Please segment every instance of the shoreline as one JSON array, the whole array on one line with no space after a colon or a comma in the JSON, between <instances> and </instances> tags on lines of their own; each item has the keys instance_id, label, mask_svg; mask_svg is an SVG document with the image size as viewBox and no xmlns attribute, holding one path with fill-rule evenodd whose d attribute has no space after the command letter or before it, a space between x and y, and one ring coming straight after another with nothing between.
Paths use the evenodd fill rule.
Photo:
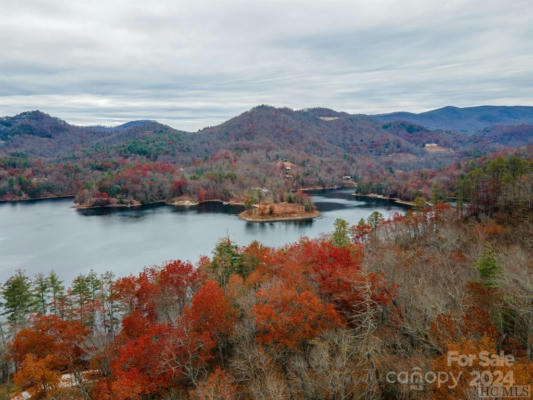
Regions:
<instances>
[{"instance_id":1,"label":"shoreline","mask_svg":"<svg viewBox=\"0 0 533 400\"><path fill-rule=\"evenodd\" d=\"M257 216L250 216L246 214L247 210L238 214L238 217L243 220L249 222L270 222L289 221L310 220L315 218L321 215L320 211L314 210L316 211L306 213L302 215L272 216L261 217Z\"/></svg>"},{"instance_id":2,"label":"shoreline","mask_svg":"<svg viewBox=\"0 0 533 400\"><path fill-rule=\"evenodd\" d=\"M296 192L300 191L304 192L313 191L332 190L337 190L345 188L347 186L341 185L336 185L332 186L328 186L324 187L319 186L300 188L292 191Z\"/></svg>"},{"instance_id":3,"label":"shoreline","mask_svg":"<svg viewBox=\"0 0 533 400\"><path fill-rule=\"evenodd\" d=\"M120 204L98 205L99 206L93 205L73 205L72 207L78 210L82 210L105 209L113 209L136 208L140 208L148 206L164 204L167 203L164 201L158 201L144 204L138 202L130 204Z\"/></svg>"},{"instance_id":4,"label":"shoreline","mask_svg":"<svg viewBox=\"0 0 533 400\"><path fill-rule=\"evenodd\" d=\"M245 203L234 200L227 201L223 201L219 199L210 199L202 201L188 200L175 200L173 201L163 200L147 203L141 203L137 202L132 204L121 204L99 205L74 205L73 208L80 210L112 209L139 208L157 205L166 205L174 207L192 207L197 206L202 204L213 203L219 203L225 205L240 206L244 206Z\"/></svg>"},{"instance_id":5,"label":"shoreline","mask_svg":"<svg viewBox=\"0 0 533 400\"><path fill-rule=\"evenodd\" d=\"M0 200L0 203L10 203L27 202L36 201L47 200L64 199L75 198L74 194L70 195L50 196L39 197L35 198L16 199L10 200Z\"/></svg>"},{"instance_id":6,"label":"shoreline","mask_svg":"<svg viewBox=\"0 0 533 400\"><path fill-rule=\"evenodd\" d=\"M374 193L367 194L353 193L352 196L357 197L362 197L378 199L386 200L395 202L395 203L406 206L413 207L415 206L414 202L403 200L399 198L394 198L381 195Z\"/></svg>"}]
</instances>

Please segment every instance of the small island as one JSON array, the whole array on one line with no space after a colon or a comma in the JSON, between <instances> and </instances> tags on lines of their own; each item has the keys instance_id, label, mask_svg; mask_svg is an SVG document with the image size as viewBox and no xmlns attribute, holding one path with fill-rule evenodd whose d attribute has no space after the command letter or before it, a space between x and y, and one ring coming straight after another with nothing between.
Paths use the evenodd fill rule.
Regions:
<instances>
[{"instance_id":1,"label":"small island","mask_svg":"<svg viewBox=\"0 0 533 400\"><path fill-rule=\"evenodd\" d=\"M303 220L315 218L321 214L313 207L307 207L301 204L295 203L281 202L283 203L264 203L258 204L240 213L239 217L244 220L252 222L269 222L295 220Z\"/></svg>"}]
</instances>

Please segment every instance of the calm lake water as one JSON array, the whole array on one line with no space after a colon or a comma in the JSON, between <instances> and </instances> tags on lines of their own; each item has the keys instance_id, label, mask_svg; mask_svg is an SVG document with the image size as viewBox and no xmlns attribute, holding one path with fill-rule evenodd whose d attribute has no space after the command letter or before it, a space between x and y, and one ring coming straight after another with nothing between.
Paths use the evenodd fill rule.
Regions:
<instances>
[{"instance_id":1,"label":"calm lake water","mask_svg":"<svg viewBox=\"0 0 533 400\"><path fill-rule=\"evenodd\" d=\"M315 204L322 213L320 217L311 221L256 223L242 221L237 216L241 208L213 203L187 209L168 206L156 206L139 209L86 211L82 212L72 209L72 199L0 204L0 282L4 281L19 268L31 275L37 272L47 273L51 270L56 271L62 279L69 281L80 273L87 273L92 269L98 272L112 271L118 276L139 272L145 266L159 264L172 259L197 261L201 255L210 255L218 240L228 235L241 246L257 240L268 246L277 246L296 241L302 236L315 237L331 232L335 218L342 218L354 224L376 210L387 216L404 210L393 203L381 200L356 200L348 189L313 194Z\"/></svg>"}]
</instances>

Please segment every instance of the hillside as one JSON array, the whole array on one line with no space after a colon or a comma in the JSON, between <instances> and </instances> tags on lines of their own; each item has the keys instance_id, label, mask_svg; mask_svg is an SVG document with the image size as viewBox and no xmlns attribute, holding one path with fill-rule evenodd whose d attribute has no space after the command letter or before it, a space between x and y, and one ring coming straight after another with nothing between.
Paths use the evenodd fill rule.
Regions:
<instances>
[{"instance_id":1,"label":"hillside","mask_svg":"<svg viewBox=\"0 0 533 400\"><path fill-rule=\"evenodd\" d=\"M431 129L413 122L403 121L386 122L366 115L354 115L323 108L296 110L263 106L256 107L221 124L192 133L180 131L154 121L134 121L115 127L78 127L38 111L28 112L0 119L0 199L9 200L76 194L78 202L105 205L111 203L127 204L166 201L178 197L244 202L255 198L252 188L268 189L270 201L283 201L287 191L308 187L327 187L343 184L343 176L351 176L358 182L382 182L384 175L393 180L401 173L423 169L434 170L492 151L502 151L533 143L533 125L504 125L510 118L494 119L498 124L467 135L447 129Z\"/></svg>"},{"instance_id":2,"label":"hillside","mask_svg":"<svg viewBox=\"0 0 533 400\"><path fill-rule=\"evenodd\" d=\"M377 156L401 152L418 153L421 147L419 140L411 140L401 137L400 133L384 129L374 120L364 115L351 115L327 109L316 109L296 111L285 108L280 109L267 106L259 106L232 119L218 126L201 130L193 141L203 147L209 147L210 142L229 149L279 151L284 152L288 151L323 156L341 155L345 153L353 155L373 155ZM422 136L428 131L422 129Z\"/></svg>"},{"instance_id":3,"label":"hillside","mask_svg":"<svg viewBox=\"0 0 533 400\"><path fill-rule=\"evenodd\" d=\"M522 124L510 126L498 125L486 128L474 135L473 140L479 148L487 147L487 150L502 150L511 147L519 147L533 143L533 124Z\"/></svg>"},{"instance_id":4,"label":"hillside","mask_svg":"<svg viewBox=\"0 0 533 400\"><path fill-rule=\"evenodd\" d=\"M14 152L34 156L50 158L82 150L95 145L114 145L126 142L137 138L171 132L177 135L184 134L167 126L154 121L133 121L113 128L100 126L86 127L76 126L42 112L38 111L31 111L22 113L12 117L5 117L0 119L0 153L8 154Z\"/></svg>"},{"instance_id":5,"label":"hillside","mask_svg":"<svg viewBox=\"0 0 533 400\"><path fill-rule=\"evenodd\" d=\"M510 125L533 124L533 107L523 106L484 106L460 108L456 107L448 106L446 107L417 114L406 112L398 112L376 115L372 117L381 121L393 122L391 121L406 121L421 125L431 129L439 129L467 133L472 133L496 125Z\"/></svg>"}]
</instances>

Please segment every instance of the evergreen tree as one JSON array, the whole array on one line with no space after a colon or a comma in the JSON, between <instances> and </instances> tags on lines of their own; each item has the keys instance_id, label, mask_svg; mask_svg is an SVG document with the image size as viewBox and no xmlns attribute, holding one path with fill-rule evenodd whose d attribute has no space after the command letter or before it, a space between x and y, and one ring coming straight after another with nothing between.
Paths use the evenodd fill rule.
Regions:
<instances>
[{"instance_id":1,"label":"evergreen tree","mask_svg":"<svg viewBox=\"0 0 533 400\"><path fill-rule=\"evenodd\" d=\"M498 282L502 272L502 269L497 260L496 254L492 248L487 247L482 255L476 263L476 268L480 275L482 285L488 288L495 288L499 286Z\"/></svg>"},{"instance_id":2,"label":"evergreen tree","mask_svg":"<svg viewBox=\"0 0 533 400\"><path fill-rule=\"evenodd\" d=\"M332 239L333 244L338 247L344 247L350 242L348 231L348 223L345 219L337 218L334 223L334 228L335 228Z\"/></svg>"},{"instance_id":3,"label":"evergreen tree","mask_svg":"<svg viewBox=\"0 0 533 400\"><path fill-rule=\"evenodd\" d=\"M44 315L47 313L49 304L50 290L49 280L41 273L38 273L34 279L32 283L33 306L33 310L37 313Z\"/></svg>"},{"instance_id":4,"label":"evergreen tree","mask_svg":"<svg viewBox=\"0 0 533 400\"><path fill-rule=\"evenodd\" d=\"M446 199L441 185L437 182L435 182L432 187L431 192L431 202L434 206L435 205L439 203L445 202Z\"/></svg>"},{"instance_id":5,"label":"evergreen tree","mask_svg":"<svg viewBox=\"0 0 533 400\"><path fill-rule=\"evenodd\" d=\"M33 302L33 298L31 290L31 280L25 275L23 271L19 270L16 274L7 280L2 287L1 293L3 300L3 306L4 310L2 314L6 316L11 325L15 327L24 327L31 312Z\"/></svg>"},{"instance_id":6,"label":"evergreen tree","mask_svg":"<svg viewBox=\"0 0 533 400\"><path fill-rule=\"evenodd\" d=\"M102 281L92 269L86 277L88 293L89 308L88 313L88 323L92 324L94 323L99 301L100 299L103 284Z\"/></svg>"},{"instance_id":7,"label":"evergreen tree","mask_svg":"<svg viewBox=\"0 0 533 400\"><path fill-rule=\"evenodd\" d=\"M373 211L368 218L368 224L370 225L373 230L375 230L384 219L383 215L378 211Z\"/></svg>"},{"instance_id":8,"label":"evergreen tree","mask_svg":"<svg viewBox=\"0 0 533 400\"><path fill-rule=\"evenodd\" d=\"M90 289L88 276L80 275L74 279L72 283L71 294L72 300L75 306L75 312L83 325L86 323L86 305L90 298Z\"/></svg>"},{"instance_id":9,"label":"evergreen tree","mask_svg":"<svg viewBox=\"0 0 533 400\"><path fill-rule=\"evenodd\" d=\"M101 281L100 300L102 304L102 324L106 332L112 336L116 333L120 325L119 317L120 305L116 300L114 290L113 292L113 287L115 280L114 274L111 272L107 272L101 275Z\"/></svg>"},{"instance_id":10,"label":"evergreen tree","mask_svg":"<svg viewBox=\"0 0 533 400\"><path fill-rule=\"evenodd\" d=\"M424 197L419 196L415 198L414 203L414 207L415 211L421 211L425 209L426 207L426 202L424 198Z\"/></svg>"},{"instance_id":11,"label":"evergreen tree","mask_svg":"<svg viewBox=\"0 0 533 400\"><path fill-rule=\"evenodd\" d=\"M64 289L63 282L59 278L57 274L53 271L51 271L47 278L51 296L50 307L50 312L58 316L61 314L60 305L61 300L64 298Z\"/></svg>"},{"instance_id":12,"label":"evergreen tree","mask_svg":"<svg viewBox=\"0 0 533 400\"><path fill-rule=\"evenodd\" d=\"M242 257L239 253L236 245L232 243L228 236L228 238L222 239L217 245L213 253L213 259L208 269L214 274L215 278L219 283L221 287L225 288L230 276L235 273L245 276L247 271L243 271L243 266Z\"/></svg>"}]
</instances>

